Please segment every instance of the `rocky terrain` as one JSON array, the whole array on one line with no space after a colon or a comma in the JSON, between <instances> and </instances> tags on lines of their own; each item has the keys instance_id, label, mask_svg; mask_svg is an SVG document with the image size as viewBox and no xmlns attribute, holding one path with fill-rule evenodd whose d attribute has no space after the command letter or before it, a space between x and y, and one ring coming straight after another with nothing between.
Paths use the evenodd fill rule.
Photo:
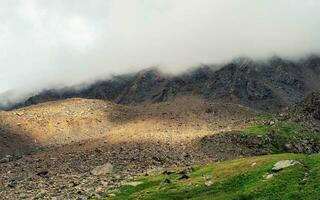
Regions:
<instances>
[{"instance_id":1,"label":"rocky terrain","mask_svg":"<svg viewBox=\"0 0 320 200\"><path fill-rule=\"evenodd\" d=\"M255 109L267 111L270 110L276 110L301 101L306 94L319 89L320 77L320 57L316 56L311 56L307 58L297 61L286 60L278 57L273 57L266 61L260 62L252 60L248 58L240 58L226 64L220 65L205 65L185 73L177 75L170 75L162 73L155 68L144 70L135 74L116 76L107 80L103 80L86 87L76 87L81 89L70 88L56 89L49 89L31 97L24 102L13 105L6 109L21 107L44 102L75 97L106 100L121 104L131 104L157 102L163 102L175 98L176 96L193 95L198 95L203 97L208 100L226 100L230 102L238 103Z\"/></svg>"},{"instance_id":2,"label":"rocky terrain","mask_svg":"<svg viewBox=\"0 0 320 200\"><path fill-rule=\"evenodd\" d=\"M244 126L259 113L250 108L235 104L219 102L209 102L197 96L184 96L165 102L132 106L125 106L99 100L77 99L71 99L45 103L1 113L0 118L2 143L0 147L2 160L0 171L1 180L0 189L0 197L9 199L32 198L40 194L49 199L56 197L60 199L68 198L72 199L83 196L87 197L105 190L108 184L113 185L113 179L130 177L154 168L191 165L219 160L218 158L208 156L193 144L208 133L236 130ZM96 167L108 163L113 166L112 176L92 176L91 171ZM19 145L23 136L29 139L23 141L23 145Z\"/></svg>"},{"instance_id":3,"label":"rocky terrain","mask_svg":"<svg viewBox=\"0 0 320 200\"><path fill-rule=\"evenodd\" d=\"M222 151L220 157L232 159L242 156L261 155L285 152L311 154L320 152L320 135L319 131L320 117L319 119L320 98L319 93L311 93L300 103L292 106L276 114L271 114L258 118L247 128L245 128L240 131L230 131L204 136L199 142L199 147L209 154L213 154L215 156L219 155L220 149L216 149L217 146L221 147Z\"/></svg>"},{"instance_id":4,"label":"rocky terrain","mask_svg":"<svg viewBox=\"0 0 320 200\"><path fill-rule=\"evenodd\" d=\"M232 187L222 181L224 176L238 178L239 186L242 181L248 183L240 177L250 176L258 184L268 179L263 177L279 176L269 167L276 162L292 158L302 160L293 169L297 170L311 168L317 169L316 157L306 156L320 151L320 95L316 93L309 93L319 88L320 72L320 59L314 56L304 60L293 62L274 57L267 62L257 62L243 58L222 66L206 66L178 76L165 75L154 69L143 71L134 75L119 76L109 80L99 82L78 91L71 88L44 91L9 110L0 112L0 199L131 199L140 199L152 199L153 195L176 195L187 198L191 191L198 191L197 195L206 195L206 188L217 184L228 192ZM211 164L214 169L221 170L222 176L215 172L216 182L202 177L196 170L199 165L246 157L280 153L302 153L307 155L284 155L265 157L255 157L244 160L229 161L222 164ZM181 192L180 183L190 178L190 182L181 188L190 188L202 186L195 190ZM235 199L249 199L250 195L238 196L242 189L233 194ZM308 175L300 174L299 178L293 180L308 179ZM307 191L314 192L314 180ZM235 172L238 166L244 169L240 174ZM258 189L253 188L249 191L253 193ZM313 180L320 176L315 174ZM285 180L286 176L278 175ZM133 188L139 189L138 194ZM202 170L208 170L205 165ZM176 171L171 173L173 167Z\"/></svg>"}]
</instances>

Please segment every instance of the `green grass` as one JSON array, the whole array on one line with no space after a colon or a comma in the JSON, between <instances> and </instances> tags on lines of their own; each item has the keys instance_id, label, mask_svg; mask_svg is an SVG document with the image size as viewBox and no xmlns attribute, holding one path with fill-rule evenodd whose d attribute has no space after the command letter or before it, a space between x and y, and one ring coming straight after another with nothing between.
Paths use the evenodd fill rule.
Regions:
<instances>
[{"instance_id":1,"label":"green grass","mask_svg":"<svg viewBox=\"0 0 320 200\"><path fill-rule=\"evenodd\" d=\"M241 133L252 137L260 137L260 141L264 141L264 146L270 149L269 153L282 153L287 152L285 145L290 143L296 146L302 146L302 141L306 140L312 143L313 145L320 146L320 134L317 132L309 128L303 124L289 121L278 121L271 125L266 125L260 122L258 122L254 125L241 131ZM307 152L302 151L305 153Z\"/></svg>"},{"instance_id":2,"label":"green grass","mask_svg":"<svg viewBox=\"0 0 320 200\"><path fill-rule=\"evenodd\" d=\"M260 122L253 126L245 129L244 132L248 134L255 135L265 135L271 133L276 133L281 134L291 139L294 139L298 137L300 138L304 137L308 137L311 133L313 135L316 133L310 129L302 124L293 122L286 122L278 121L280 122L275 122L275 124L271 126L272 125L266 125Z\"/></svg>"},{"instance_id":3,"label":"green grass","mask_svg":"<svg viewBox=\"0 0 320 200\"><path fill-rule=\"evenodd\" d=\"M244 130L244 132L252 135L265 135L271 132L272 130L272 128L268 126L266 126L262 124L257 124L257 125L250 127Z\"/></svg>"},{"instance_id":4,"label":"green grass","mask_svg":"<svg viewBox=\"0 0 320 200\"><path fill-rule=\"evenodd\" d=\"M320 189L320 155L282 154L272 155L246 158L242 159L209 164L202 166L195 166L190 174L190 178L186 180L179 180L180 174L165 175L145 176L138 178L134 181L140 181L144 183L136 187L130 186L126 186L120 187L118 192L115 197L105 199L119 200L142 199L148 200L191 199L235 200L256 199L262 200L311 199L319 199ZM277 161L291 159L297 160L304 165L296 165L285 169L277 173L270 179L266 180L263 176L267 173L272 173L272 167ZM214 183L210 186L206 186L205 182L210 180ZM167 178L172 182L168 184L162 183ZM182 170L181 168L173 169L178 172Z\"/></svg>"}]
</instances>

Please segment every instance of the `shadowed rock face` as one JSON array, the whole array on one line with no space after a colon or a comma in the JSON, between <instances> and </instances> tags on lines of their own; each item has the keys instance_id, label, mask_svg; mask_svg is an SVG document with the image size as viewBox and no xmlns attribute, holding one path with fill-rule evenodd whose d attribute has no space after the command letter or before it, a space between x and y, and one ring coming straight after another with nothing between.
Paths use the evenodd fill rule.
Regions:
<instances>
[{"instance_id":1,"label":"shadowed rock face","mask_svg":"<svg viewBox=\"0 0 320 200\"><path fill-rule=\"evenodd\" d=\"M26 101L13 107L21 107L44 102L69 98L76 97L107 100L122 104L133 104L145 102L159 102L166 101L177 96L194 94L202 96L208 99L216 100L218 99L237 102L260 110L275 110L292 104L301 101L306 93L320 89L320 57L313 56L295 63L276 57L271 58L268 62L258 63L246 58L240 58L224 66L217 70L218 66L203 66L190 72L175 76L164 75L155 69L144 70L136 74L117 76L105 81L100 81L82 90L76 91L71 88L66 88L62 90L47 90L30 98Z\"/></svg>"}]
</instances>

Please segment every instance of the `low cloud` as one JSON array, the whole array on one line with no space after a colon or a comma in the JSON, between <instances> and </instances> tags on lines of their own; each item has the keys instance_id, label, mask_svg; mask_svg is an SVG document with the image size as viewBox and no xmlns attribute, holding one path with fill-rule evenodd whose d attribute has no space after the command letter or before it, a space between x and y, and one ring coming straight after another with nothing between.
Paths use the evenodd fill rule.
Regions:
<instances>
[{"instance_id":1,"label":"low cloud","mask_svg":"<svg viewBox=\"0 0 320 200\"><path fill-rule=\"evenodd\" d=\"M261 59L274 55L292 58L300 57L310 53L320 53L320 12L320 2L316 0L261 0L257 1L247 0L99 0L88 1L84 0L1 0L0 5L0 58L1 62L0 87L0 92L13 91L20 91L14 95L7 93L6 97L10 99L16 99L28 94L39 91L45 88L77 84L94 80L111 75L137 71L150 66L157 66L164 71L177 73L202 63L218 63L227 61L235 57L244 56Z\"/></svg>"}]
</instances>

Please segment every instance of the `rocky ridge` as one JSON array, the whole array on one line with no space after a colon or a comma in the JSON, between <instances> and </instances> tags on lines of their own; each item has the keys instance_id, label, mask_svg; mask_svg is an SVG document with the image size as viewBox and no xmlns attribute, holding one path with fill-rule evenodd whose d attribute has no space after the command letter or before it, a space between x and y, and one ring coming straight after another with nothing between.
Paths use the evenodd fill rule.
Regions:
<instances>
[{"instance_id":1,"label":"rocky ridge","mask_svg":"<svg viewBox=\"0 0 320 200\"><path fill-rule=\"evenodd\" d=\"M246 58L240 58L224 65L205 65L185 73L178 75L167 75L162 73L155 68L144 70L136 74L132 74L117 76L107 80L97 82L83 89L77 90L73 88L56 89L46 90L13 107L21 107L44 102L76 97L98 99L106 100L121 104L131 104L157 102L163 102L174 98L178 96L189 95L199 95L209 100L225 100L242 104L257 109L266 111L271 110L276 110L301 101L307 93L318 90L320 86L320 58L316 56L311 56L306 59L298 61L289 61L278 57L274 57L264 62L259 62Z\"/></svg>"}]
</instances>

